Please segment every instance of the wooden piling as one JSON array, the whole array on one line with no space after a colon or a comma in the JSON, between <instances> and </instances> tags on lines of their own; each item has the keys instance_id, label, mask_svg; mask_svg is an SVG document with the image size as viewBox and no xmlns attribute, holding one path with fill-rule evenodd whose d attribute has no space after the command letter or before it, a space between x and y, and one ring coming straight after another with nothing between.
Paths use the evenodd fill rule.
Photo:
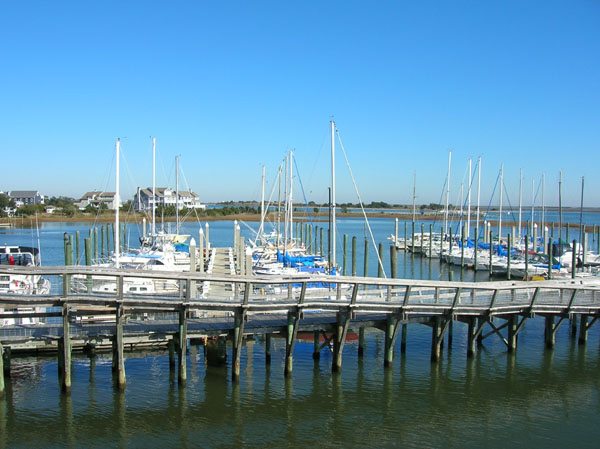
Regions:
<instances>
[{"instance_id":1,"label":"wooden piling","mask_svg":"<svg viewBox=\"0 0 600 449\"><path fill-rule=\"evenodd\" d=\"M475 241L474 248L474 266L473 268L475 272L477 271L478 263L478 227L475 227L474 232L474 243Z\"/></svg>"},{"instance_id":2,"label":"wooden piling","mask_svg":"<svg viewBox=\"0 0 600 449\"><path fill-rule=\"evenodd\" d=\"M391 315L387 315L386 319L385 336L384 367L388 367L392 366L394 355L394 340L396 321L395 317Z\"/></svg>"},{"instance_id":3,"label":"wooden piling","mask_svg":"<svg viewBox=\"0 0 600 449\"><path fill-rule=\"evenodd\" d=\"M234 327L232 343L232 381L235 382L239 380L240 374L241 354L243 337L244 317L243 311L237 311L234 316Z\"/></svg>"},{"instance_id":4,"label":"wooden piling","mask_svg":"<svg viewBox=\"0 0 600 449\"><path fill-rule=\"evenodd\" d=\"M323 256L324 254L324 228L321 227L320 230L320 255Z\"/></svg>"},{"instance_id":5,"label":"wooden piling","mask_svg":"<svg viewBox=\"0 0 600 449\"><path fill-rule=\"evenodd\" d=\"M270 365L271 361L271 335L272 334L268 333L265 336L265 361L266 365Z\"/></svg>"},{"instance_id":6,"label":"wooden piling","mask_svg":"<svg viewBox=\"0 0 600 449\"><path fill-rule=\"evenodd\" d=\"M71 351L70 328L70 319L68 306L63 306L63 335L59 340L59 377L61 389L64 393L69 394L71 389Z\"/></svg>"},{"instance_id":7,"label":"wooden piling","mask_svg":"<svg viewBox=\"0 0 600 449\"><path fill-rule=\"evenodd\" d=\"M551 238L548 244L548 259L549 257L548 266L548 280L551 280L552 278L553 257L553 249L552 240Z\"/></svg>"},{"instance_id":8,"label":"wooden piling","mask_svg":"<svg viewBox=\"0 0 600 449\"><path fill-rule=\"evenodd\" d=\"M312 356L313 360L319 360L320 358L320 334L319 330L314 330L313 333L313 352Z\"/></svg>"},{"instance_id":9,"label":"wooden piling","mask_svg":"<svg viewBox=\"0 0 600 449\"><path fill-rule=\"evenodd\" d=\"M80 242L80 231L76 231L75 246L75 251L76 255L75 260L75 265L80 265L81 261L80 250L81 249Z\"/></svg>"},{"instance_id":10,"label":"wooden piling","mask_svg":"<svg viewBox=\"0 0 600 449\"><path fill-rule=\"evenodd\" d=\"M85 265L88 266L92 265L92 243L90 238L85 238L84 241L84 247Z\"/></svg>"},{"instance_id":11,"label":"wooden piling","mask_svg":"<svg viewBox=\"0 0 600 449\"><path fill-rule=\"evenodd\" d=\"M332 361L332 372L340 372L342 369L342 355L350 319L350 314L345 311L337 313L337 322L334 334L334 351Z\"/></svg>"},{"instance_id":12,"label":"wooden piling","mask_svg":"<svg viewBox=\"0 0 600 449\"><path fill-rule=\"evenodd\" d=\"M512 236L510 232L507 236L507 280L511 280L511 253L512 239L511 241Z\"/></svg>"},{"instance_id":13,"label":"wooden piling","mask_svg":"<svg viewBox=\"0 0 600 449\"><path fill-rule=\"evenodd\" d=\"M394 244L390 245L390 260L391 278L396 278L397 272L397 252Z\"/></svg>"},{"instance_id":14,"label":"wooden piling","mask_svg":"<svg viewBox=\"0 0 600 449\"><path fill-rule=\"evenodd\" d=\"M124 360L124 344L123 331L124 309L122 304L118 304L116 309L115 316L116 320L115 325L115 334L113 340L113 351L114 349L113 358L113 366L115 371L114 374L115 387L120 390L124 390L126 386L126 378ZM119 281L121 292L122 290L122 279L120 276Z\"/></svg>"},{"instance_id":15,"label":"wooden piling","mask_svg":"<svg viewBox=\"0 0 600 449\"><path fill-rule=\"evenodd\" d=\"M358 354L358 357L363 357L364 355L366 344L365 332L365 328L360 326L359 331Z\"/></svg>"},{"instance_id":16,"label":"wooden piling","mask_svg":"<svg viewBox=\"0 0 600 449\"><path fill-rule=\"evenodd\" d=\"M176 343L174 339L175 338L169 338L167 345L168 345L169 363L169 367L170 371L174 371L176 366L175 359L175 349Z\"/></svg>"},{"instance_id":17,"label":"wooden piling","mask_svg":"<svg viewBox=\"0 0 600 449\"><path fill-rule=\"evenodd\" d=\"M467 336L468 340L467 345L467 357L469 358L475 356L476 347L476 343L477 321L477 317L468 317L468 329Z\"/></svg>"},{"instance_id":18,"label":"wooden piling","mask_svg":"<svg viewBox=\"0 0 600 449\"><path fill-rule=\"evenodd\" d=\"M442 335L442 317L438 316L433 317L432 330L431 356L431 361L435 362L439 361L441 355Z\"/></svg>"},{"instance_id":19,"label":"wooden piling","mask_svg":"<svg viewBox=\"0 0 600 449\"><path fill-rule=\"evenodd\" d=\"M547 348L553 348L555 344L554 321L554 316L545 316L545 344Z\"/></svg>"},{"instance_id":20,"label":"wooden piling","mask_svg":"<svg viewBox=\"0 0 600 449\"><path fill-rule=\"evenodd\" d=\"M368 258L369 244L367 239L365 239L364 244L364 265L363 276L366 277L368 276Z\"/></svg>"},{"instance_id":21,"label":"wooden piling","mask_svg":"<svg viewBox=\"0 0 600 449\"><path fill-rule=\"evenodd\" d=\"M579 345L585 345L587 341L588 335L588 326L587 324L588 316L583 314L580 317L580 322L579 339L578 341Z\"/></svg>"},{"instance_id":22,"label":"wooden piling","mask_svg":"<svg viewBox=\"0 0 600 449\"><path fill-rule=\"evenodd\" d=\"M528 235L525 235L524 239L525 247L525 280L529 280L529 270L528 243Z\"/></svg>"},{"instance_id":23,"label":"wooden piling","mask_svg":"<svg viewBox=\"0 0 600 449\"><path fill-rule=\"evenodd\" d=\"M491 230L489 233L489 277L493 276L493 233Z\"/></svg>"},{"instance_id":24,"label":"wooden piling","mask_svg":"<svg viewBox=\"0 0 600 449\"><path fill-rule=\"evenodd\" d=\"M1 350L0 350L3 366L4 367L0 369L0 373L3 373L5 377L10 377L11 373L11 360L12 352L11 347L4 347L4 349L3 354Z\"/></svg>"},{"instance_id":25,"label":"wooden piling","mask_svg":"<svg viewBox=\"0 0 600 449\"><path fill-rule=\"evenodd\" d=\"M293 369L293 349L295 341L295 314L294 312L288 312L287 316L286 339L286 355L284 373L285 376L291 376Z\"/></svg>"},{"instance_id":26,"label":"wooden piling","mask_svg":"<svg viewBox=\"0 0 600 449\"><path fill-rule=\"evenodd\" d=\"M94 230L93 247L94 251L93 260L95 260L98 264L98 240L99 232L97 226ZM102 252L104 252L104 250L102 247Z\"/></svg>"},{"instance_id":27,"label":"wooden piling","mask_svg":"<svg viewBox=\"0 0 600 449\"><path fill-rule=\"evenodd\" d=\"M572 243L572 254L571 273L571 278L575 280L576 274L576 268L577 262L576 249L575 249L577 241L574 239Z\"/></svg>"},{"instance_id":28,"label":"wooden piling","mask_svg":"<svg viewBox=\"0 0 600 449\"><path fill-rule=\"evenodd\" d=\"M5 389L4 370L4 350L2 344L0 340L0 399L4 398L5 393Z\"/></svg>"},{"instance_id":29,"label":"wooden piling","mask_svg":"<svg viewBox=\"0 0 600 449\"><path fill-rule=\"evenodd\" d=\"M404 250L405 252L408 251L408 242L407 227L407 223L405 220L404 225Z\"/></svg>"},{"instance_id":30,"label":"wooden piling","mask_svg":"<svg viewBox=\"0 0 600 449\"><path fill-rule=\"evenodd\" d=\"M347 269L347 244L348 238L347 234L343 234L343 256L342 275L346 277Z\"/></svg>"},{"instance_id":31,"label":"wooden piling","mask_svg":"<svg viewBox=\"0 0 600 449\"><path fill-rule=\"evenodd\" d=\"M508 317L508 352L514 352L517 347L517 334L518 316L513 314Z\"/></svg>"},{"instance_id":32,"label":"wooden piling","mask_svg":"<svg viewBox=\"0 0 600 449\"><path fill-rule=\"evenodd\" d=\"M378 277L381 278L383 277L383 267L382 263L383 259L383 255L384 247L383 242L380 242L379 245L377 267L378 265Z\"/></svg>"},{"instance_id":33,"label":"wooden piling","mask_svg":"<svg viewBox=\"0 0 600 449\"><path fill-rule=\"evenodd\" d=\"M178 381L180 385L185 385L187 378L187 362L186 364L187 356L186 352L187 350L187 310L184 306L179 312L179 325L178 334L179 338L178 351Z\"/></svg>"},{"instance_id":34,"label":"wooden piling","mask_svg":"<svg viewBox=\"0 0 600 449\"><path fill-rule=\"evenodd\" d=\"M402 324L401 331L401 354L405 354L406 352L407 338L407 324Z\"/></svg>"},{"instance_id":35,"label":"wooden piling","mask_svg":"<svg viewBox=\"0 0 600 449\"><path fill-rule=\"evenodd\" d=\"M351 259L352 257L351 266L351 274L354 278L357 274L357 240L356 236L352 236L352 252Z\"/></svg>"}]
</instances>

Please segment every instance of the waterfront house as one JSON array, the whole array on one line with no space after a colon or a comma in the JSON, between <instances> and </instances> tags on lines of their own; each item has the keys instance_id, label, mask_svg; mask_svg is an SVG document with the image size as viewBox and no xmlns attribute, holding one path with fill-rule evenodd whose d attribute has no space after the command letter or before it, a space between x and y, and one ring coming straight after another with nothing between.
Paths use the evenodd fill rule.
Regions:
<instances>
[{"instance_id":1,"label":"waterfront house","mask_svg":"<svg viewBox=\"0 0 600 449\"><path fill-rule=\"evenodd\" d=\"M86 207L91 206L95 208L101 208L102 205L106 205L108 209L114 210L116 201L117 201L115 192L91 191L85 193L75 205L81 210L84 210ZM118 202L120 208L121 206L120 199Z\"/></svg>"},{"instance_id":2,"label":"waterfront house","mask_svg":"<svg viewBox=\"0 0 600 449\"><path fill-rule=\"evenodd\" d=\"M205 209L206 205L202 204L197 193L190 191L179 191L179 197L177 200L177 192L173 189L162 187L156 188L154 197L156 202L156 207L178 206L179 210L184 209ZM135 211L148 211L152 210L153 201L152 188L150 187L145 189L138 188L134 199Z\"/></svg>"},{"instance_id":3,"label":"waterfront house","mask_svg":"<svg viewBox=\"0 0 600 449\"><path fill-rule=\"evenodd\" d=\"M25 205L34 204L44 204L44 196L38 191L8 191L8 196L15 201L15 205L18 207Z\"/></svg>"}]
</instances>

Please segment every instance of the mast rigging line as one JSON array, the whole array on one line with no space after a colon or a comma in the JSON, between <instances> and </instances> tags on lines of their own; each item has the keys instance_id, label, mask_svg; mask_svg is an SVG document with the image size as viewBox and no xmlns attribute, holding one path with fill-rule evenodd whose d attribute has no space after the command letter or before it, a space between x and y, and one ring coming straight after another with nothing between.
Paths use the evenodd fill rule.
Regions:
<instances>
[{"instance_id":1,"label":"mast rigging line","mask_svg":"<svg viewBox=\"0 0 600 449\"><path fill-rule=\"evenodd\" d=\"M293 160L293 161L296 171L298 179L303 196L305 204L306 211L308 215L310 225L311 224L312 226L312 216L309 209L308 203L303 186L302 180L301 179L299 170L297 164L296 159Z\"/></svg>"},{"instance_id":2,"label":"mast rigging line","mask_svg":"<svg viewBox=\"0 0 600 449\"><path fill-rule=\"evenodd\" d=\"M383 264L373 235L372 230L369 223L357 185L344 148L339 131L336 126L335 132L338 138L339 143L350 174L359 202L371 239L372 244L374 248L378 263L382 271L384 278L387 278ZM335 222L333 225L335 226Z\"/></svg>"}]
</instances>

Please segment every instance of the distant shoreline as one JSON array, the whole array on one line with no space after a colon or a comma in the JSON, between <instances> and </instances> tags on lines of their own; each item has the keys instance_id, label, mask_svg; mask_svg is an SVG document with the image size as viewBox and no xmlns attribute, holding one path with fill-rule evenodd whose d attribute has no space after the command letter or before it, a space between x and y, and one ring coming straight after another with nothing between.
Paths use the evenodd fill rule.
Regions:
<instances>
[{"instance_id":1,"label":"distant shoreline","mask_svg":"<svg viewBox=\"0 0 600 449\"><path fill-rule=\"evenodd\" d=\"M105 213L101 215L81 215L70 217L53 214L43 214L36 216L5 218L0 218L0 224L11 224L15 226L24 226L29 227L34 226L36 222L41 223L100 223L104 224L114 222L114 213ZM260 214L241 213L237 214L197 217L198 222L231 221L260 222ZM375 212L366 210L365 212L368 218L373 219L383 218L388 219L397 219L401 221L412 221L412 212L404 212L381 211ZM141 224L144 217L142 214L121 213L120 222L130 224ZM416 221L434 221L441 222L443 218L442 214L416 214ZM328 211L310 214L310 221L327 223L328 219ZM336 211L336 218L362 218L363 214L359 212L345 212ZM305 211L296 211L294 216L296 221L307 222L309 218ZM267 221L276 222L278 216L274 213L268 213ZM600 208L584 208L585 213L600 213ZM507 220L502 222L506 227L516 226L517 222ZM196 217L188 217L182 221L187 223L196 221ZM175 222L175 217L165 217L164 222ZM448 217L451 222L459 221L458 217ZM547 221L548 225L558 226L558 222ZM494 226L498 223L494 220L487 220ZM593 230L593 225L587 225L586 230ZM568 208L569 211L578 210L574 208ZM570 221L570 225L580 225ZM566 227L567 222L563 221L563 227ZM559 210L550 208L546 210ZM600 215L598 219L600 225ZM525 219L522 224L525 225Z\"/></svg>"}]
</instances>

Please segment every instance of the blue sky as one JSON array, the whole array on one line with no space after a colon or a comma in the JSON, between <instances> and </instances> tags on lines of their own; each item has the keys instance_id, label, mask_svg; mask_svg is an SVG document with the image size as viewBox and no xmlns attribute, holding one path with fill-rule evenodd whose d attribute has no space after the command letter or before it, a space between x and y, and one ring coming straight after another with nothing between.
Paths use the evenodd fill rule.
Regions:
<instances>
[{"instance_id":1,"label":"blue sky","mask_svg":"<svg viewBox=\"0 0 600 449\"><path fill-rule=\"evenodd\" d=\"M123 140L122 184L125 198L132 195L137 185L151 186L151 135L158 139L158 184L174 186L174 156L180 154L181 186L194 189L204 201L259 199L261 165L267 166L268 189L287 150L294 149L307 200L326 202L329 179L329 120L334 116L363 200L411 204L413 172L417 173L417 203L439 202L445 180L448 151L452 149L451 201L457 204L469 157L483 156L482 203L488 204L500 166L504 162L506 188L512 205L518 202L519 168L524 170L524 202L530 203L532 178L539 184L542 172L546 172L546 203L558 204L558 172L563 169L563 203L578 206L582 175L586 180L586 205L600 206L600 64L600 3L596 1L316 2L253 1L95 2L3 2L0 15L0 142L4 164L0 190L39 189L43 194L79 197L91 189L114 190L114 142L118 136ZM338 202L357 202L343 158L338 151Z\"/></svg>"}]
</instances>

